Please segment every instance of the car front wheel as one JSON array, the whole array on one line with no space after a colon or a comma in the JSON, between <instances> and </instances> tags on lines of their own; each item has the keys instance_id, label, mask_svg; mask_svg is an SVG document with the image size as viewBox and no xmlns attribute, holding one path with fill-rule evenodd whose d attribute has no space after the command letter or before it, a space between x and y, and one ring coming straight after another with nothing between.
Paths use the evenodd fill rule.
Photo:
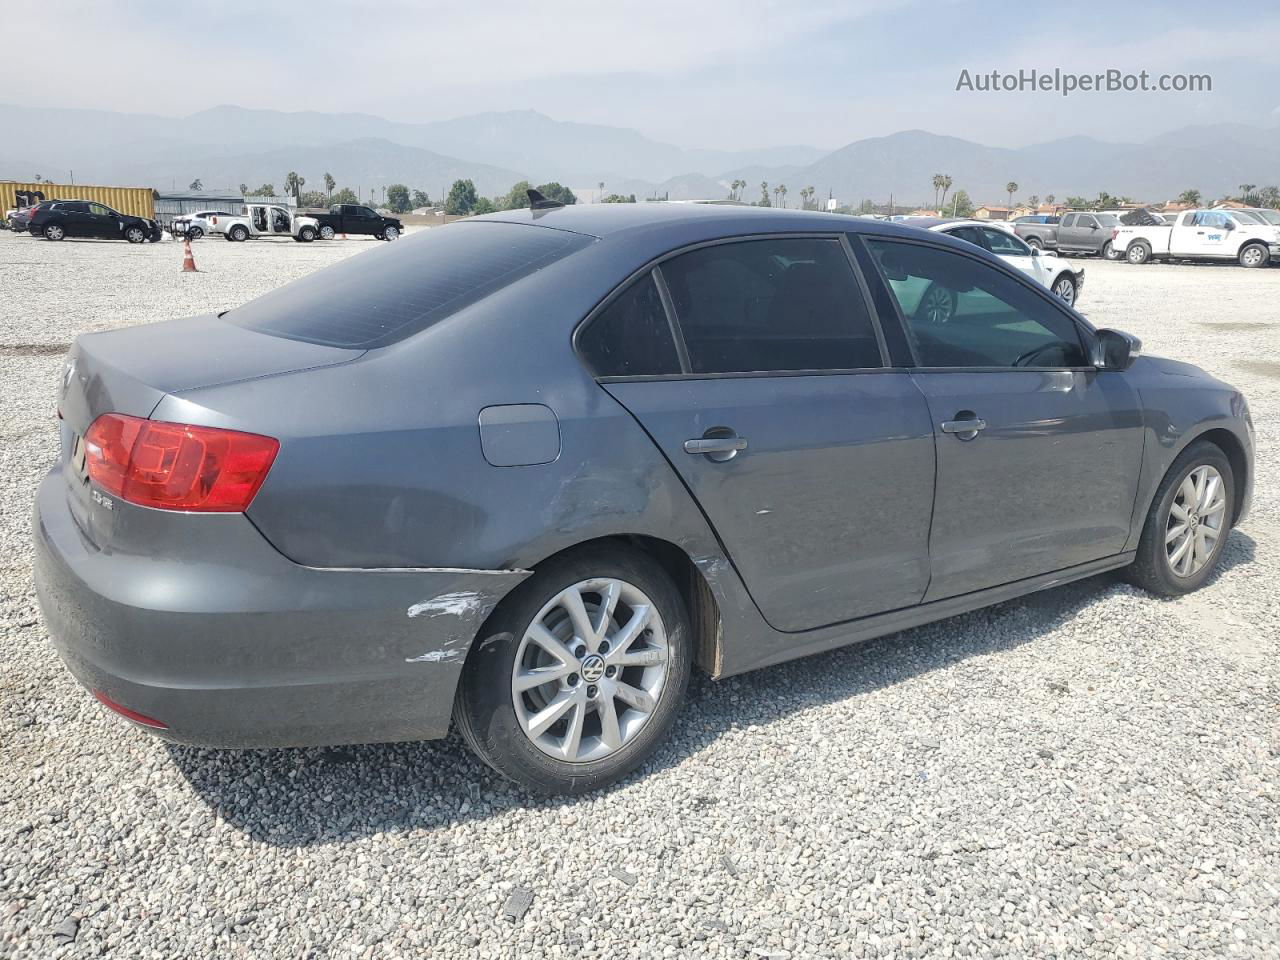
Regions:
<instances>
[{"instance_id":1,"label":"car front wheel","mask_svg":"<svg viewBox=\"0 0 1280 960\"><path fill-rule=\"evenodd\" d=\"M124 233L125 239L132 244L140 244L146 242L146 232L139 226L129 226Z\"/></svg>"},{"instance_id":2,"label":"car front wheel","mask_svg":"<svg viewBox=\"0 0 1280 960\"><path fill-rule=\"evenodd\" d=\"M1238 255L1238 260L1241 265L1248 268L1256 268L1266 266L1269 259L1269 253L1265 245L1259 244L1249 244L1242 248Z\"/></svg>"},{"instance_id":3,"label":"car front wheel","mask_svg":"<svg viewBox=\"0 0 1280 960\"><path fill-rule=\"evenodd\" d=\"M1216 444L1204 440L1194 442L1174 461L1157 491L1147 516L1134 563L1128 569L1129 578L1136 584L1157 595L1176 596L1196 590L1211 576L1221 556L1231 529L1235 497L1234 476L1229 459Z\"/></svg>"},{"instance_id":4,"label":"car front wheel","mask_svg":"<svg viewBox=\"0 0 1280 960\"><path fill-rule=\"evenodd\" d=\"M390 226L386 226L382 232L381 239L388 241L392 241L398 238L400 232L396 227Z\"/></svg>"},{"instance_id":5,"label":"car front wheel","mask_svg":"<svg viewBox=\"0 0 1280 960\"><path fill-rule=\"evenodd\" d=\"M494 769L531 790L548 793L580 793L600 788L626 775L648 758L667 736L684 697L691 665L691 626L680 594L665 571L650 556L627 549L596 546L551 561L508 595L477 638L461 679L454 711L455 722L471 748Z\"/></svg>"}]
</instances>

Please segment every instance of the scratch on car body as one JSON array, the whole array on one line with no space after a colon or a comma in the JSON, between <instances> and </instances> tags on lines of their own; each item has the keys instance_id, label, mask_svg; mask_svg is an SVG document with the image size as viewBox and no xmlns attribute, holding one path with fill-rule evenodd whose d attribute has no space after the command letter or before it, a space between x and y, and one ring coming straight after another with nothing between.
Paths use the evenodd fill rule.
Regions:
<instances>
[{"instance_id":1,"label":"scratch on car body","mask_svg":"<svg viewBox=\"0 0 1280 960\"><path fill-rule=\"evenodd\" d=\"M406 658L406 663L432 662L435 663L455 660L461 658L462 652L460 649L444 649L429 651L416 657Z\"/></svg>"},{"instance_id":2,"label":"scratch on car body","mask_svg":"<svg viewBox=\"0 0 1280 960\"><path fill-rule=\"evenodd\" d=\"M456 591L414 604L408 608L407 615L411 618L426 616L430 617L443 616L470 617L480 612L484 602L480 593L473 591Z\"/></svg>"}]
</instances>

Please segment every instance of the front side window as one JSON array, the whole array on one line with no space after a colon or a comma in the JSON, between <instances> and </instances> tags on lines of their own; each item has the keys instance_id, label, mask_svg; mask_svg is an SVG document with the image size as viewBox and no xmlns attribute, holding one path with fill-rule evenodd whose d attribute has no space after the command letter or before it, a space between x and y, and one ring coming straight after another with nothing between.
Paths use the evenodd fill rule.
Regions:
<instances>
[{"instance_id":1,"label":"front side window","mask_svg":"<svg viewBox=\"0 0 1280 960\"><path fill-rule=\"evenodd\" d=\"M89 209L92 214L103 216L111 216L114 212L105 206L97 203L89 203Z\"/></svg>"},{"instance_id":2,"label":"front side window","mask_svg":"<svg viewBox=\"0 0 1280 960\"><path fill-rule=\"evenodd\" d=\"M883 363L872 319L841 243L835 239L781 238L719 244L685 253L663 263L660 268L670 293L693 373L725 373L879 368Z\"/></svg>"},{"instance_id":3,"label":"front side window","mask_svg":"<svg viewBox=\"0 0 1280 960\"><path fill-rule=\"evenodd\" d=\"M984 246L983 245L981 229L975 226L966 225L947 231L948 235L961 239L980 247Z\"/></svg>"},{"instance_id":4,"label":"front side window","mask_svg":"<svg viewBox=\"0 0 1280 960\"><path fill-rule=\"evenodd\" d=\"M1075 322L1026 285L981 262L950 251L920 245L871 240L866 241L907 324L921 367L1074 367L1088 365Z\"/></svg>"},{"instance_id":5,"label":"front side window","mask_svg":"<svg viewBox=\"0 0 1280 960\"><path fill-rule=\"evenodd\" d=\"M584 328L578 339L579 351L597 377L670 375L680 373L680 361L668 318L652 274L647 273L635 281Z\"/></svg>"},{"instance_id":6,"label":"front side window","mask_svg":"<svg viewBox=\"0 0 1280 960\"><path fill-rule=\"evenodd\" d=\"M1077 226L1084 229L1088 229L1098 226L1097 222L1092 216L1080 216L1077 221Z\"/></svg>"}]
</instances>

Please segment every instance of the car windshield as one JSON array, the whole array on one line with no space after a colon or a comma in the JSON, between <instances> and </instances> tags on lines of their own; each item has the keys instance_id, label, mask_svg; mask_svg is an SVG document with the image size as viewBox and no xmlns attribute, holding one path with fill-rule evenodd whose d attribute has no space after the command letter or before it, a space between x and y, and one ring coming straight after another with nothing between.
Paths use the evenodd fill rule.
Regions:
<instances>
[{"instance_id":1,"label":"car windshield","mask_svg":"<svg viewBox=\"0 0 1280 960\"><path fill-rule=\"evenodd\" d=\"M372 254L351 258L286 285L224 315L227 320L248 329L292 339L347 348L376 348L404 339L593 242L590 236L542 227L494 222L481 222L428 229Z\"/></svg>"},{"instance_id":2,"label":"car windshield","mask_svg":"<svg viewBox=\"0 0 1280 960\"><path fill-rule=\"evenodd\" d=\"M1243 224L1253 224L1266 223L1263 217L1252 211L1238 210L1232 212L1234 217Z\"/></svg>"},{"instance_id":3,"label":"car windshield","mask_svg":"<svg viewBox=\"0 0 1280 960\"><path fill-rule=\"evenodd\" d=\"M1273 225L1280 226L1280 211L1266 209L1250 211L1264 222Z\"/></svg>"}]
</instances>

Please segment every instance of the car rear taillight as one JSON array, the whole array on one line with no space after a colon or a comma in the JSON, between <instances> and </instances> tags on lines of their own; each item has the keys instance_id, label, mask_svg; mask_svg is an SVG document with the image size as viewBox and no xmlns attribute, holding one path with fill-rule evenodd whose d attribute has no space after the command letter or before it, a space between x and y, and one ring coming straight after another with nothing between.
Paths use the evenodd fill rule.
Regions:
<instances>
[{"instance_id":1,"label":"car rear taillight","mask_svg":"<svg viewBox=\"0 0 1280 960\"><path fill-rule=\"evenodd\" d=\"M211 512L243 512L249 505L265 479L280 446L275 438L210 427L148 420L116 413L99 415L85 434L86 466L91 480L107 491L133 504L162 509Z\"/></svg>"},{"instance_id":2,"label":"car rear taillight","mask_svg":"<svg viewBox=\"0 0 1280 960\"><path fill-rule=\"evenodd\" d=\"M128 708L116 702L100 691L94 690L93 695L101 703L109 709L134 722L155 729L168 729L167 724Z\"/></svg>"},{"instance_id":3,"label":"car rear taillight","mask_svg":"<svg viewBox=\"0 0 1280 960\"><path fill-rule=\"evenodd\" d=\"M1118 235L1119 228L1113 228L1110 237L1114 241Z\"/></svg>"}]
</instances>

